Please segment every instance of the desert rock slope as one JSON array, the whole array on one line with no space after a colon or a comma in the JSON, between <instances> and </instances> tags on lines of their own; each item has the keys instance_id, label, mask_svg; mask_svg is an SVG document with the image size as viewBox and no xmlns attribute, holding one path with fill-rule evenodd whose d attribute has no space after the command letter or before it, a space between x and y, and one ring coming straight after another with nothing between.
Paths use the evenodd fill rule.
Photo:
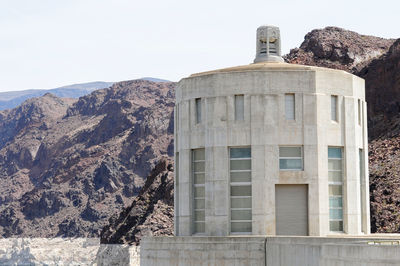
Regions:
<instances>
[{"instance_id":1,"label":"desert rock slope","mask_svg":"<svg viewBox=\"0 0 400 266\"><path fill-rule=\"evenodd\" d=\"M28 100L18 107L10 110L0 111L0 236L46 237L63 236L98 236L112 214L128 206L145 183L145 179L150 172L164 157L169 158L173 152L173 129L174 83L136 80L116 83L111 88L98 90L77 100L59 98L50 94Z\"/></svg>"}]
</instances>

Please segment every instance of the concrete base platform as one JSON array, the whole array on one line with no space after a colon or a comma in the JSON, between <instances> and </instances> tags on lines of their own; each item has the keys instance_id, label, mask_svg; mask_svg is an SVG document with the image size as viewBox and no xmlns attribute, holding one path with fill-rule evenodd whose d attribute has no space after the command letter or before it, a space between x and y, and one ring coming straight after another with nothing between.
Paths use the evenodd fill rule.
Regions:
<instances>
[{"instance_id":1,"label":"concrete base platform","mask_svg":"<svg viewBox=\"0 0 400 266\"><path fill-rule=\"evenodd\" d=\"M367 265L381 266L386 265L400 265L400 235L370 235L363 237L271 237L259 236L243 237L239 236L223 237L151 237L141 240L141 260L140 265L148 266L161 265L210 265L221 266L228 265L287 266L303 265L312 266L333 266L352 265L356 266Z\"/></svg>"}]
</instances>

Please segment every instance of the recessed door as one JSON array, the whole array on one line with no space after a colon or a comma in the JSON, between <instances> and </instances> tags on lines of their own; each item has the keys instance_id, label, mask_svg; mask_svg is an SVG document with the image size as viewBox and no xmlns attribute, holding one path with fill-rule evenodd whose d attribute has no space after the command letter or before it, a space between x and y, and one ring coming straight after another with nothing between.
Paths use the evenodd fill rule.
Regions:
<instances>
[{"instance_id":1,"label":"recessed door","mask_svg":"<svg viewBox=\"0 0 400 266\"><path fill-rule=\"evenodd\" d=\"M308 236L308 185L275 185L276 227L276 235L289 235Z\"/></svg>"}]
</instances>

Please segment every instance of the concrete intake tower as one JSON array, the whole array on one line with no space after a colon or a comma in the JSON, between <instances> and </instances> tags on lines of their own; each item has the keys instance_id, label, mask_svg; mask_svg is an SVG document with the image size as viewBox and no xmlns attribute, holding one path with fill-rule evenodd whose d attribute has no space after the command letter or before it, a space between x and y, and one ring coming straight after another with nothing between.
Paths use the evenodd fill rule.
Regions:
<instances>
[{"instance_id":1,"label":"concrete intake tower","mask_svg":"<svg viewBox=\"0 0 400 266\"><path fill-rule=\"evenodd\" d=\"M364 80L344 71L325 68L284 63L281 56L279 28L272 26L262 26L257 29L256 57L253 64L194 74L181 80L176 89L175 126L175 235L180 236L282 235L324 236L342 234L360 235L370 233L367 152L367 124Z\"/></svg>"}]
</instances>

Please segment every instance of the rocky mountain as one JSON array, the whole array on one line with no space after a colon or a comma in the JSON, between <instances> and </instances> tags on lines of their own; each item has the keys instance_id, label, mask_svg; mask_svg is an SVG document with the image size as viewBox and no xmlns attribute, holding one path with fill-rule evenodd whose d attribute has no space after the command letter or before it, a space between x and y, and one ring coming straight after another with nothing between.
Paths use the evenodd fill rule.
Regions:
<instances>
[{"instance_id":1,"label":"rocky mountain","mask_svg":"<svg viewBox=\"0 0 400 266\"><path fill-rule=\"evenodd\" d=\"M116 83L110 88L98 90L78 99L63 99L50 94L28 100L18 107L10 110L0 111L0 236L40 237L69 236L97 236L111 215L128 206L143 186L147 176L163 157L173 156L173 129L174 83L160 83L142 80L135 80Z\"/></svg>"},{"instance_id":2,"label":"rocky mountain","mask_svg":"<svg viewBox=\"0 0 400 266\"><path fill-rule=\"evenodd\" d=\"M38 97L42 96L47 93L50 93L56 96L66 98L78 98L82 96L86 95L95 90L109 87L114 83L110 82L104 82L99 81L95 82L85 83L79 84L75 84L47 90L33 90L35 89L19 91L0 92L0 110L11 109L16 107L20 105L24 101L34 97Z\"/></svg>"},{"instance_id":3,"label":"rocky mountain","mask_svg":"<svg viewBox=\"0 0 400 266\"><path fill-rule=\"evenodd\" d=\"M395 40L393 39L386 39L373 36L362 35L355 32L336 27L325 27L327 28L313 30L306 35L303 42L299 48L291 49L290 53L284 56L285 61L297 64L310 65L345 70L352 73L357 73L375 59L386 53Z\"/></svg>"}]
</instances>

